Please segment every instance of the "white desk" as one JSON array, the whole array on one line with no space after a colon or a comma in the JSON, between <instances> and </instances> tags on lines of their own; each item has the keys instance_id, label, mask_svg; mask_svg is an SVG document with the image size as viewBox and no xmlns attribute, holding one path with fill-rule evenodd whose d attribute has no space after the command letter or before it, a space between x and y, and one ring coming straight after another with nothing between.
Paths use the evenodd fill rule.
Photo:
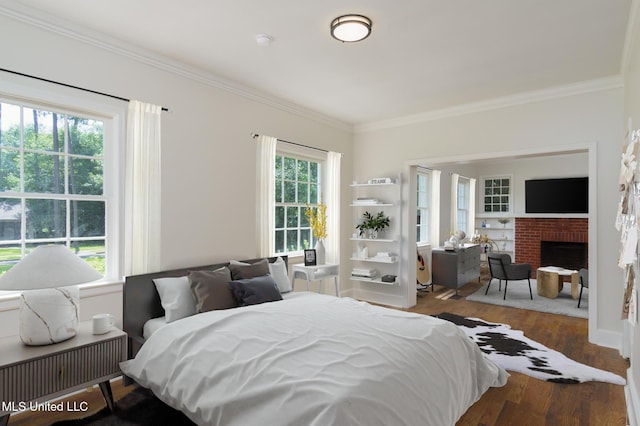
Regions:
<instances>
[{"instance_id":1,"label":"white desk","mask_svg":"<svg viewBox=\"0 0 640 426\"><path fill-rule=\"evenodd\" d=\"M305 279L307 284L307 291L309 291L311 281L319 281L319 293L323 293L323 280L327 278L333 278L335 287L336 296L340 297L339 280L338 282L339 272L339 264L325 264L310 266L306 266L303 264L297 264L293 266L293 274L292 287L294 287L296 278Z\"/></svg>"}]
</instances>

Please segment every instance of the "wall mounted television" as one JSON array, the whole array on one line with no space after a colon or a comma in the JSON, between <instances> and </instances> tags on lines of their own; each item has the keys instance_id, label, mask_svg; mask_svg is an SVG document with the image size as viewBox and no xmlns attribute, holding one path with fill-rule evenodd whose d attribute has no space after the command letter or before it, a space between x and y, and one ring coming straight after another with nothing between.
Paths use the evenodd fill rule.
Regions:
<instances>
[{"instance_id":1,"label":"wall mounted television","mask_svg":"<svg viewBox=\"0 0 640 426\"><path fill-rule=\"evenodd\" d=\"M577 213L588 213L588 177L577 177L575 178L564 178L542 179L525 180L525 213L558 213L562 214Z\"/></svg>"}]
</instances>

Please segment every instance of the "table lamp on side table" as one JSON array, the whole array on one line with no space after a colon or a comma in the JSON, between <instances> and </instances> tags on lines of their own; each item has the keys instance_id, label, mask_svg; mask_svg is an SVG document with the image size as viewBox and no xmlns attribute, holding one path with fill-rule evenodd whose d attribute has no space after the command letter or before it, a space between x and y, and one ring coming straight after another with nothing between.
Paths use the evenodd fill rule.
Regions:
<instances>
[{"instance_id":1,"label":"table lamp on side table","mask_svg":"<svg viewBox=\"0 0 640 426\"><path fill-rule=\"evenodd\" d=\"M78 330L79 312L79 289L77 285L101 279L102 275L62 244L40 245L0 277L0 290L23 290L20 296L20 338L25 345L47 345L63 341L75 336Z\"/></svg>"}]
</instances>

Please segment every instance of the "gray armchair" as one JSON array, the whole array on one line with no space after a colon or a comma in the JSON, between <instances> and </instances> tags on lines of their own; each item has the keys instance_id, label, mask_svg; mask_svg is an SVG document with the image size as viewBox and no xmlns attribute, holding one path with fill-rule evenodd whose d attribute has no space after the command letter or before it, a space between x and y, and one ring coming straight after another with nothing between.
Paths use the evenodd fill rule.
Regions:
<instances>
[{"instance_id":1,"label":"gray armchair","mask_svg":"<svg viewBox=\"0 0 640 426\"><path fill-rule=\"evenodd\" d=\"M499 292L501 289L501 284L502 280L505 280L505 287L503 299L504 301L506 298L507 286L509 281L522 280L526 279L528 281L531 300L532 298L533 300L530 280L531 270L531 265L523 263L519 264L513 264L510 255L505 253L501 254L491 254L487 255L491 277L487 286L485 293L485 296L487 294L492 281L494 278L499 280Z\"/></svg>"},{"instance_id":2,"label":"gray armchair","mask_svg":"<svg viewBox=\"0 0 640 426\"><path fill-rule=\"evenodd\" d=\"M588 270L582 267L579 271L579 278L581 286L579 295L579 299L577 307L580 308L580 306L582 295L583 289L589 287L589 281Z\"/></svg>"}]
</instances>

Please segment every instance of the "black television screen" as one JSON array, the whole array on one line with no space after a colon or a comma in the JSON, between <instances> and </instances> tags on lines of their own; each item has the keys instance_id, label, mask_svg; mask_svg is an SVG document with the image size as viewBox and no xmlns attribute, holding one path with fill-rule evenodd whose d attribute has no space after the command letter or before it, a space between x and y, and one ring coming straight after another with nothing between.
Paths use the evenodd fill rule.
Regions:
<instances>
[{"instance_id":1,"label":"black television screen","mask_svg":"<svg viewBox=\"0 0 640 426\"><path fill-rule=\"evenodd\" d=\"M588 213L588 177L572 178L538 179L525 181L525 213Z\"/></svg>"}]
</instances>

